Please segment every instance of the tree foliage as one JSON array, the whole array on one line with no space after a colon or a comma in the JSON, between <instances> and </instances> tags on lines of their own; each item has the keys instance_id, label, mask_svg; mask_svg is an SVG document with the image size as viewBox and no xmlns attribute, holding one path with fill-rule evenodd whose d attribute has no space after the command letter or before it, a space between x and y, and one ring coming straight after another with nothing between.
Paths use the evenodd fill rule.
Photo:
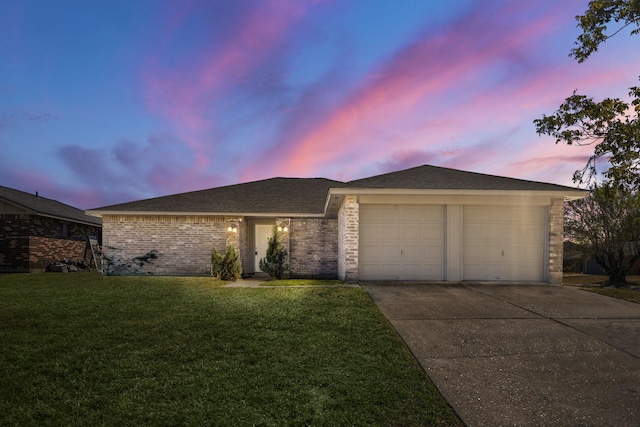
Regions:
<instances>
[{"instance_id":1,"label":"tree foliage","mask_svg":"<svg viewBox=\"0 0 640 427\"><path fill-rule=\"evenodd\" d=\"M592 189L590 196L585 199L568 202L566 207L565 222L565 237L577 244L580 252L587 258L594 258L609 276L609 284L617 287L626 285L626 276L630 268L640 257L640 196L638 192L610 185L604 185Z\"/></svg>"},{"instance_id":2,"label":"tree foliage","mask_svg":"<svg viewBox=\"0 0 640 427\"><path fill-rule=\"evenodd\" d=\"M595 144L594 153L583 170L577 171L574 175L574 181L583 183L596 177L596 161L600 158L606 158L611 166L603 174L608 180L625 185L640 186L640 87L631 87L629 94L634 99L629 103L616 98L607 98L600 102L596 102L591 98L574 92L559 108L553 115L534 120L538 134L546 134L554 137L557 143L565 143L569 145L586 145Z\"/></svg>"},{"instance_id":3,"label":"tree foliage","mask_svg":"<svg viewBox=\"0 0 640 427\"><path fill-rule=\"evenodd\" d=\"M277 279L281 279L284 272L289 268L285 261L288 253L282 241L282 235L275 226L274 228L273 236L269 238L266 256L259 261L259 266L262 271Z\"/></svg>"},{"instance_id":4,"label":"tree foliage","mask_svg":"<svg viewBox=\"0 0 640 427\"><path fill-rule=\"evenodd\" d=\"M574 173L574 181L581 183L590 182L592 190L588 198L568 203L565 220L565 237L578 244L586 256L595 258L607 273L611 284L618 286L625 283L628 270L638 258L638 245L640 241L640 203L638 190L640 185L640 88L635 86L629 89L630 102L626 102L618 98L607 98L599 102L575 92L563 102L555 113L535 120L537 134L554 136L556 142L571 145L594 145L594 152L583 169ZM640 0L591 0L584 14L576 16L578 26L582 31L569 55L581 63L591 56L605 41L626 29L630 29L630 36L640 34ZM604 181L598 184L596 163L599 158L607 159L610 167L603 173Z\"/></svg>"},{"instance_id":5,"label":"tree foliage","mask_svg":"<svg viewBox=\"0 0 640 427\"><path fill-rule=\"evenodd\" d=\"M581 183L596 179L596 160L603 158L609 161L610 167L604 174L606 179L620 185L628 185L638 187L640 180L639 166L640 162L640 87L629 88L630 103L616 98L607 98L597 103L592 98L573 92L553 115L534 120L538 134L554 136L556 143L565 143L569 145L594 145L594 153L587 163L584 169L576 172L574 180ZM624 29L629 28L631 36L640 33L640 0L591 0L585 14L576 16L578 26L582 31L575 43L576 47L569 54L579 62L585 61L592 53L596 52L601 44ZM608 30L610 25L614 26L614 30Z\"/></svg>"},{"instance_id":6,"label":"tree foliage","mask_svg":"<svg viewBox=\"0 0 640 427\"><path fill-rule=\"evenodd\" d=\"M640 33L640 0L591 0L587 11L582 15L575 16L578 23L578 27L582 29L582 33L575 42L576 47L572 49L570 55L582 64L592 53L596 52L601 44L620 32L627 28L631 28L630 34L633 35ZM607 33L608 27L612 23L616 24L614 30Z\"/></svg>"}]
</instances>

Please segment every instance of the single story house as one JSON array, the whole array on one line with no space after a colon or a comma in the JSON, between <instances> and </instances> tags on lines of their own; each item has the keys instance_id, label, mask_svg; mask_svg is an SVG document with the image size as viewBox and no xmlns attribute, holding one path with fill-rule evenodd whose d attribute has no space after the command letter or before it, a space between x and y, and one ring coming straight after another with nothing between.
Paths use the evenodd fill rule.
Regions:
<instances>
[{"instance_id":1,"label":"single story house","mask_svg":"<svg viewBox=\"0 0 640 427\"><path fill-rule=\"evenodd\" d=\"M37 272L44 271L47 265L64 259L92 261L90 257L85 258L87 246L87 235L93 235L100 239L102 219L86 215L84 211L51 199L6 187L0 186L0 273Z\"/></svg>"},{"instance_id":2,"label":"single story house","mask_svg":"<svg viewBox=\"0 0 640 427\"><path fill-rule=\"evenodd\" d=\"M86 213L103 219L103 253L111 260L119 260L124 265L151 252L158 258L145 265L135 264L135 272L168 275L187 275L208 274L211 249L222 251L229 244L239 249L244 274L259 273L258 262L265 254L267 241L276 226L282 229L287 250L290 277L336 278L348 281L391 280L560 282L562 275L564 201L586 197L586 191L563 186L425 165L344 183L322 178L275 178L125 203L90 210Z\"/></svg>"}]
</instances>

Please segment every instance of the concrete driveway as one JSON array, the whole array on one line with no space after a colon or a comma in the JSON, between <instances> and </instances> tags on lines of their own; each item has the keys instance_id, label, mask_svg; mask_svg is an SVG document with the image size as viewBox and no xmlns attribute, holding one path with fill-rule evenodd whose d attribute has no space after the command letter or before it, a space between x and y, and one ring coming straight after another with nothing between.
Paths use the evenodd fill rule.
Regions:
<instances>
[{"instance_id":1,"label":"concrete driveway","mask_svg":"<svg viewBox=\"0 0 640 427\"><path fill-rule=\"evenodd\" d=\"M576 288L549 285L463 284L362 284L365 289L397 330L434 383L468 426L640 426L640 305L587 292Z\"/></svg>"}]
</instances>

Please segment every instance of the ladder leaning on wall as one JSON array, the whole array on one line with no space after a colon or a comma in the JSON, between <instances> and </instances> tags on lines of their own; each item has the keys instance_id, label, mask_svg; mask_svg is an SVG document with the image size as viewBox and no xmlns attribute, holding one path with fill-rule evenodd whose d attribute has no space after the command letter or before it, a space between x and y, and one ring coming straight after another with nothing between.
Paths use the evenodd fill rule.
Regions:
<instances>
[{"instance_id":1,"label":"ladder leaning on wall","mask_svg":"<svg viewBox=\"0 0 640 427\"><path fill-rule=\"evenodd\" d=\"M92 264L95 266L97 272L101 271L102 264L101 259L101 249L97 237L93 235L87 235L87 242L89 249L91 253L91 259L89 263L90 269ZM85 258L86 256L87 248L85 250Z\"/></svg>"}]
</instances>

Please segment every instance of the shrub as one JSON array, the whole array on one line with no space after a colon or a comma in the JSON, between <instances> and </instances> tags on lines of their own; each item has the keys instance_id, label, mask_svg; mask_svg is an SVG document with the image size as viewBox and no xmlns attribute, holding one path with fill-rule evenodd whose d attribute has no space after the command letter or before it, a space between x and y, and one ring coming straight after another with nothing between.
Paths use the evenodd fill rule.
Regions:
<instances>
[{"instance_id":1,"label":"shrub","mask_svg":"<svg viewBox=\"0 0 640 427\"><path fill-rule=\"evenodd\" d=\"M225 255L219 254L214 247L211 257L211 275L223 281L235 281L242 275L242 268L239 259L238 253L232 245L228 245Z\"/></svg>"},{"instance_id":2,"label":"shrub","mask_svg":"<svg viewBox=\"0 0 640 427\"><path fill-rule=\"evenodd\" d=\"M276 227L274 227L274 234L268 241L268 246L265 258L262 258L259 262L259 266L262 271L277 279L281 279L284 272L288 269L288 265L285 264L285 260L287 255L287 251L284 247L281 234L278 231Z\"/></svg>"}]
</instances>

